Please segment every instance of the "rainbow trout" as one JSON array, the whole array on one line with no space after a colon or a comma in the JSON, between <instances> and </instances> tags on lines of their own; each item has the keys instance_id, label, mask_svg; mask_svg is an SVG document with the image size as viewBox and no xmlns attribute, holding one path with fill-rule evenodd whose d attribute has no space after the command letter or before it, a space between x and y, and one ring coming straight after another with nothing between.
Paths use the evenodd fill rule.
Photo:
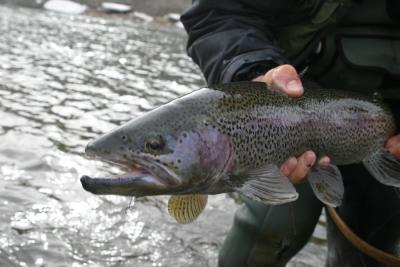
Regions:
<instances>
[{"instance_id":1,"label":"rainbow trout","mask_svg":"<svg viewBox=\"0 0 400 267\"><path fill-rule=\"evenodd\" d=\"M142 116L127 123L87 145L86 155L125 166L129 172L120 176L111 178L92 178L84 175L81 180L84 189L95 194L109 194L133 196L172 195L169 202L169 212L178 222L185 223L192 221L200 214L206 203L208 194L216 194L235 191L251 199L268 204L279 204L295 201L298 195L292 183L280 172L279 167L288 157L313 149L318 157L329 156L332 163L313 166L307 179L317 197L324 203L331 206L340 205L344 190L341 174L337 166L362 162L371 174L382 184L400 187L400 162L384 149L384 142L395 133L395 123L390 110L379 100L356 94L337 90L317 89L307 89L302 97L293 98L268 90L266 83L240 82L200 89L153 110Z\"/></svg>"}]
</instances>

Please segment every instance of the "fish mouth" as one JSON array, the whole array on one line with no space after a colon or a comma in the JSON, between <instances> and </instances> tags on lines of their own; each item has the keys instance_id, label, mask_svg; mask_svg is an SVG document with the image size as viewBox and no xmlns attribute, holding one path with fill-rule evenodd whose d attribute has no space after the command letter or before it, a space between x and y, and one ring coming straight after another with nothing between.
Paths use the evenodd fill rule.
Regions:
<instances>
[{"instance_id":1,"label":"fish mouth","mask_svg":"<svg viewBox=\"0 0 400 267\"><path fill-rule=\"evenodd\" d=\"M122 174L111 177L92 177L85 175L81 177L80 181L84 189L94 194L103 195L116 195L133 196L137 197L154 195L167 194L182 183L175 173L166 167L148 157L141 155L133 156L128 160L124 159L100 158L103 161L110 162L121 166L128 170L127 172Z\"/></svg>"}]
</instances>

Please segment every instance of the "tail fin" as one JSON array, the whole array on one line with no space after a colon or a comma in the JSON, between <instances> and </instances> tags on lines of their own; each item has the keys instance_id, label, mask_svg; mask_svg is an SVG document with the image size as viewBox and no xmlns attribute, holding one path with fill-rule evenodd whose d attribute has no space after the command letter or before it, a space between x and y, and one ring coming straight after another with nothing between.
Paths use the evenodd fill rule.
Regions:
<instances>
[{"instance_id":1,"label":"tail fin","mask_svg":"<svg viewBox=\"0 0 400 267\"><path fill-rule=\"evenodd\" d=\"M400 160L396 159L388 150L383 150L383 149L376 152L371 155L367 158L363 160L363 163L366 168L372 175L376 179L383 184L396 187L400 187Z\"/></svg>"}]
</instances>

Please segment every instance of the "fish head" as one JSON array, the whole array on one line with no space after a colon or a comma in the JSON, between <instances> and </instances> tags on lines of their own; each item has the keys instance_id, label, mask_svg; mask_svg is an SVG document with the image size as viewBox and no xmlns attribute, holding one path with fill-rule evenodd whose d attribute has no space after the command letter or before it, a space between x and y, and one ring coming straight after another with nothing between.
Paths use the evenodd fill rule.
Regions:
<instances>
[{"instance_id":1,"label":"fish head","mask_svg":"<svg viewBox=\"0 0 400 267\"><path fill-rule=\"evenodd\" d=\"M157 109L124 125L88 144L86 148L86 155L122 165L129 169L129 173L111 178L92 178L84 175L81 179L83 187L90 192L97 194L110 194L138 196L169 194L179 194L200 193L207 189L215 180L219 176L231 165L231 146L229 137L218 130L209 123L209 118L203 114L192 114L186 113L178 106L171 105Z\"/></svg>"}]
</instances>

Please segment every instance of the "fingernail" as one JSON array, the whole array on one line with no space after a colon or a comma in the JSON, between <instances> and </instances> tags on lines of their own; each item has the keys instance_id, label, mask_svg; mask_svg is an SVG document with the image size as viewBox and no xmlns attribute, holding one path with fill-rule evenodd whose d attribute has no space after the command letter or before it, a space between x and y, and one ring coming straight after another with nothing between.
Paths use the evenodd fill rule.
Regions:
<instances>
[{"instance_id":1,"label":"fingernail","mask_svg":"<svg viewBox=\"0 0 400 267\"><path fill-rule=\"evenodd\" d=\"M330 158L326 156L324 156L320 158L319 163L320 164L324 165L325 164L330 164Z\"/></svg>"},{"instance_id":2,"label":"fingernail","mask_svg":"<svg viewBox=\"0 0 400 267\"><path fill-rule=\"evenodd\" d=\"M286 88L289 94L301 95L303 91L303 88L301 82L298 80L291 80L286 84Z\"/></svg>"},{"instance_id":3,"label":"fingernail","mask_svg":"<svg viewBox=\"0 0 400 267\"><path fill-rule=\"evenodd\" d=\"M315 154L312 152L306 152L306 154L304 156L304 164L308 167L310 168L313 164L314 165L316 158Z\"/></svg>"}]
</instances>

